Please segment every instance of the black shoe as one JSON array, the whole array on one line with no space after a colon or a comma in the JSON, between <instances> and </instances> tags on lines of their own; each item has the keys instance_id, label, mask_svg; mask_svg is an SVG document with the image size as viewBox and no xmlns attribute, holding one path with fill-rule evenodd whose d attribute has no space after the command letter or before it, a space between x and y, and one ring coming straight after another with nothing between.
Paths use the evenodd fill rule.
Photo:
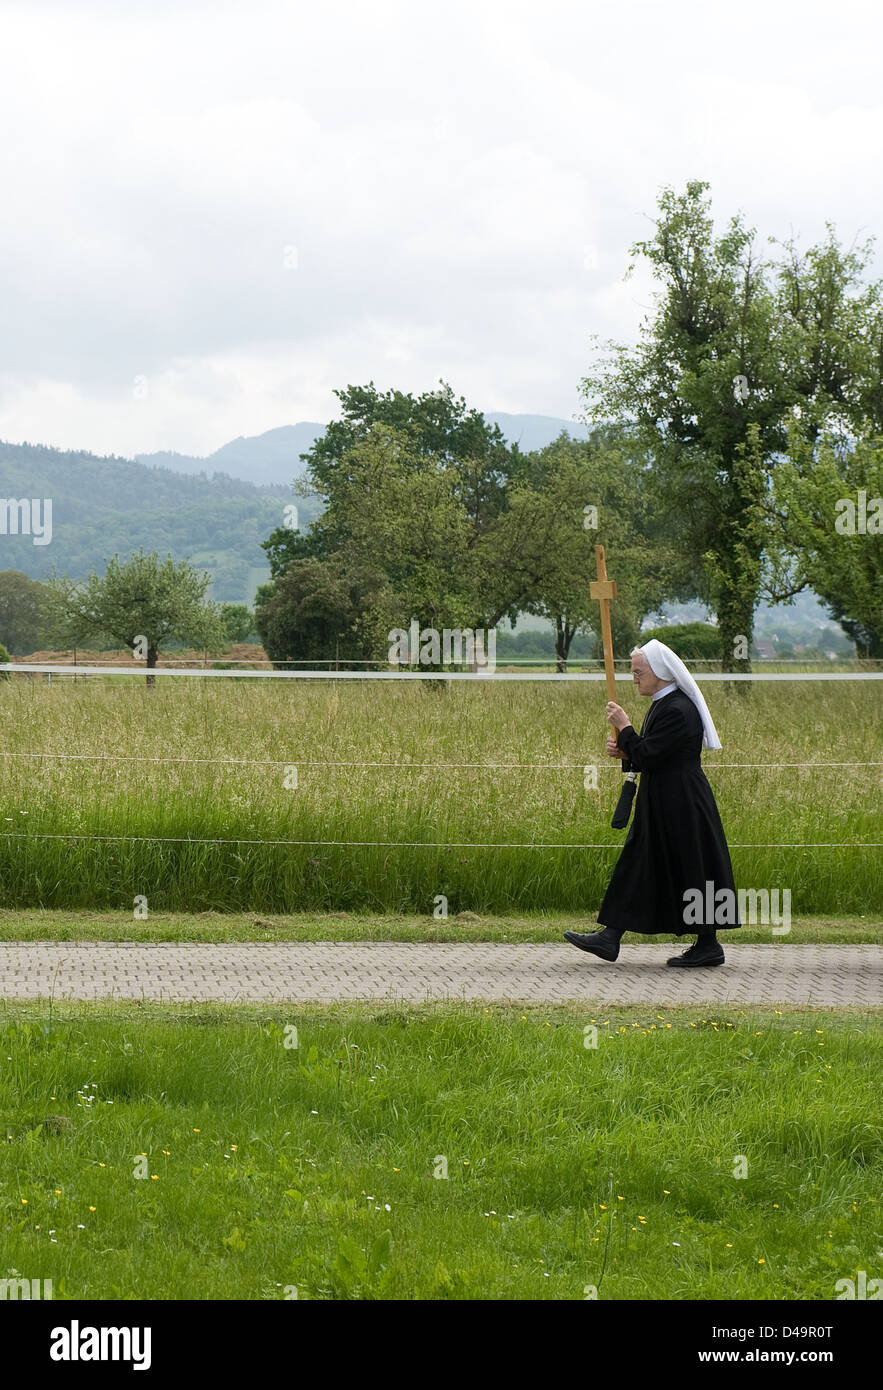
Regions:
<instances>
[{"instance_id":1,"label":"black shoe","mask_svg":"<svg viewBox=\"0 0 883 1390\"><path fill-rule=\"evenodd\" d=\"M617 959L619 952L619 934L606 928L604 930L590 934L582 934L570 931L564 931L564 938L578 948L611 962Z\"/></svg>"},{"instance_id":2,"label":"black shoe","mask_svg":"<svg viewBox=\"0 0 883 1390\"><path fill-rule=\"evenodd\" d=\"M717 940L709 941L704 941L700 938L697 942L681 955L667 959L667 965L675 967L691 967L718 966L724 964L725 958L723 949Z\"/></svg>"}]
</instances>

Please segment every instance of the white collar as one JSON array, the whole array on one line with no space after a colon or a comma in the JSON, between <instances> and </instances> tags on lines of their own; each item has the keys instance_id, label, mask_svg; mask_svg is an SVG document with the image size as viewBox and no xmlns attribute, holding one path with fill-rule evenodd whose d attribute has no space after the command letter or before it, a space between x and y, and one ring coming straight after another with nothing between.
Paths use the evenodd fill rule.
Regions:
<instances>
[{"instance_id":1,"label":"white collar","mask_svg":"<svg viewBox=\"0 0 883 1390\"><path fill-rule=\"evenodd\" d=\"M652 695L652 701L656 701L662 698L678 688L675 682L671 682L663 687Z\"/></svg>"}]
</instances>

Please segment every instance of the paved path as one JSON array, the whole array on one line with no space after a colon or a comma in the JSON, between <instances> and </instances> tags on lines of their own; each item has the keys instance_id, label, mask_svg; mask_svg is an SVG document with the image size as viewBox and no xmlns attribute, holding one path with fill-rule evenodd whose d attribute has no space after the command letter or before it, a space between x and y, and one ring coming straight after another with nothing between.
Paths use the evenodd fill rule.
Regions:
<instances>
[{"instance_id":1,"label":"paved path","mask_svg":"<svg viewBox=\"0 0 883 1390\"><path fill-rule=\"evenodd\" d=\"M616 964L603 963L564 944L416 944L372 943L98 944L0 943L0 998L38 998L54 993L56 998L250 1001L471 1000L551 1003L570 1001L609 1003L793 1003L829 1006L883 1006L883 945L809 946L767 945L726 946L727 964L721 968L679 971L664 967L666 958L678 950L670 945L625 945Z\"/></svg>"}]
</instances>

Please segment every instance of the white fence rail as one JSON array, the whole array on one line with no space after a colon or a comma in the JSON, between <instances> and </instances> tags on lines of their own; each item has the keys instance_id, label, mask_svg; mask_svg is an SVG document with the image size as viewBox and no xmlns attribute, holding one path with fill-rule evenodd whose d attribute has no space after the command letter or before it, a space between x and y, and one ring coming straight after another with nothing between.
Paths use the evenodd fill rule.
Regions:
<instances>
[{"instance_id":1,"label":"white fence rail","mask_svg":"<svg viewBox=\"0 0 883 1390\"><path fill-rule=\"evenodd\" d=\"M1 663L0 671L12 674L42 674L81 677L92 676L140 676L237 679L376 680L409 680L509 682L601 682L605 680L604 672L574 673L547 673L482 671L466 672L393 670L343 671L198 669L134 666L77 666L46 663ZM883 681L883 672L826 672L789 672L713 673L693 672L697 682L836 681ZM630 672L617 672L616 681L633 684Z\"/></svg>"}]
</instances>

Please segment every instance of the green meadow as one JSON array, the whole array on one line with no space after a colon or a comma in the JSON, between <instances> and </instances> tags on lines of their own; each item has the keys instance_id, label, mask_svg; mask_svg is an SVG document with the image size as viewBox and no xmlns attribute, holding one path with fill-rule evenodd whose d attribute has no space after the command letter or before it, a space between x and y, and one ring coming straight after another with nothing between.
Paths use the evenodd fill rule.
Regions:
<instances>
[{"instance_id":1,"label":"green meadow","mask_svg":"<svg viewBox=\"0 0 883 1390\"><path fill-rule=\"evenodd\" d=\"M3 1006L0 1016L0 1135L5 1138L0 1193L4 1235L2 1276L52 1279L54 1298L217 1299L665 1299L833 1300L838 1280L879 1273L883 1134L878 1117L883 1041L875 1015L807 1011L473 1007L175 1007L30 1003Z\"/></svg>"},{"instance_id":2,"label":"green meadow","mask_svg":"<svg viewBox=\"0 0 883 1390\"><path fill-rule=\"evenodd\" d=\"M449 914L591 913L596 910L624 835L608 825L619 790L620 770L605 758L602 684L282 682L159 678L152 692L138 679L12 679L0 688L0 875L3 908L130 910L138 894L157 912L346 912L432 915L438 895L447 897ZM792 890L792 916L868 914L883 904L883 851L861 845L883 842L883 702L876 682L706 686L724 746L704 759L731 845L738 885ZM625 682L619 698L637 722L647 706ZM864 767L800 766L833 762L872 762Z\"/></svg>"}]
</instances>

